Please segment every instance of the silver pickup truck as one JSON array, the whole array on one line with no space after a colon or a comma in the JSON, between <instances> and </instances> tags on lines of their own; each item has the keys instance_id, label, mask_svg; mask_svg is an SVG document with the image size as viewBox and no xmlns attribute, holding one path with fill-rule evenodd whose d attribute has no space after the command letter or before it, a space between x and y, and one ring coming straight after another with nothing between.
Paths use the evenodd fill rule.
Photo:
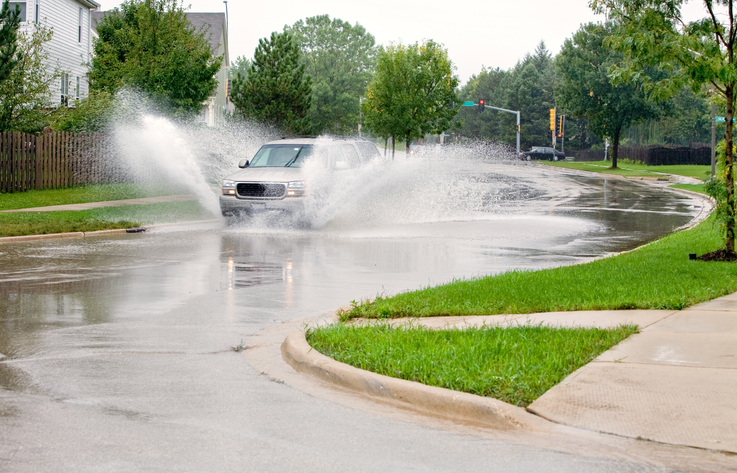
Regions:
<instances>
[{"instance_id":1,"label":"silver pickup truck","mask_svg":"<svg viewBox=\"0 0 737 473\"><path fill-rule=\"evenodd\" d=\"M251 160L244 160L239 163L240 170L224 179L222 183L222 190L219 201L222 214L227 217L249 216L256 212L274 210L297 213L304 211L304 199L309 187L302 172L303 165L310 159L318 160L325 173L355 168L380 156L377 148L372 142L360 140L345 140L321 138L289 138L270 142L261 147Z\"/></svg>"}]
</instances>

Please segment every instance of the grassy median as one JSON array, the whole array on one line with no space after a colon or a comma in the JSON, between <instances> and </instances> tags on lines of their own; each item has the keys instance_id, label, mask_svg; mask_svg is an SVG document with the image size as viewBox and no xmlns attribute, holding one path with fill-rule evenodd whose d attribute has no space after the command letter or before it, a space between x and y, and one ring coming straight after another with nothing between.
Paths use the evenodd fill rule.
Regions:
<instances>
[{"instance_id":1,"label":"grassy median","mask_svg":"<svg viewBox=\"0 0 737 473\"><path fill-rule=\"evenodd\" d=\"M121 184L114 184L92 185L60 189L44 190L33 190L24 192L0 193L0 211L27 208L72 204L151 197L186 193L186 190L180 189L173 186L149 185L123 183Z\"/></svg>"},{"instance_id":2,"label":"grassy median","mask_svg":"<svg viewBox=\"0 0 737 473\"><path fill-rule=\"evenodd\" d=\"M491 327L445 330L433 330L421 327L392 328L385 324L369 326L336 325L308 330L306 336L309 343L318 351L337 360L362 369L397 378L498 399L522 407L528 405L571 373L637 331L636 326L628 325L610 329L588 328L553 328L540 325L524 325L506 328Z\"/></svg>"},{"instance_id":3,"label":"grassy median","mask_svg":"<svg viewBox=\"0 0 737 473\"><path fill-rule=\"evenodd\" d=\"M676 233L632 252L609 257L584 264L533 271L510 271L499 275L452 281L447 284L399 294L391 297L379 296L374 300L354 303L352 309L340 313L343 320L357 317L380 318L510 314L560 311L620 309L679 309L737 291L737 264L726 262L704 262L688 259L691 253L704 254L722 247L722 235L711 217L693 229Z\"/></svg>"},{"instance_id":4,"label":"grassy median","mask_svg":"<svg viewBox=\"0 0 737 473\"><path fill-rule=\"evenodd\" d=\"M709 178L711 170L710 165L662 165L654 166L637 163L626 160L619 160L617 169L611 169L611 161L576 162L562 161L555 162L543 161L539 161L540 163L551 166L595 172L599 173L617 175L628 177L643 177L668 179L668 176L663 174L672 174L705 180Z\"/></svg>"},{"instance_id":5,"label":"grassy median","mask_svg":"<svg viewBox=\"0 0 737 473\"><path fill-rule=\"evenodd\" d=\"M0 213L0 237L75 232L86 232L113 229L130 228L148 224L207 219L214 217L195 201L184 201L114 207L107 207L77 211L27 212Z\"/></svg>"},{"instance_id":6,"label":"grassy median","mask_svg":"<svg viewBox=\"0 0 737 473\"><path fill-rule=\"evenodd\" d=\"M102 208L76 211L58 211L40 212L36 211L0 213L0 237L75 232L85 232L136 227L147 224L164 223L188 220L198 220L212 218L196 201L184 201ZM0 211L39 207L152 197L185 193L187 191L171 186L130 184L106 184L61 189L8 193L0 193Z\"/></svg>"}]
</instances>

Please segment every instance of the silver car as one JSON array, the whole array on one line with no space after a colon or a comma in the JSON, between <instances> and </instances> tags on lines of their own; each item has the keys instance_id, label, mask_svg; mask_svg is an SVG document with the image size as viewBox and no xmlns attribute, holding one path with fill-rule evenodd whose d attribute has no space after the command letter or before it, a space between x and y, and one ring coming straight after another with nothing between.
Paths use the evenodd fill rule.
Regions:
<instances>
[{"instance_id":1,"label":"silver car","mask_svg":"<svg viewBox=\"0 0 737 473\"><path fill-rule=\"evenodd\" d=\"M304 199L308 188L302 170L303 165L310 159L318 160L322 170L329 172L355 168L381 155L375 145L369 141L355 140L343 140L320 138L292 138L273 141L262 146L251 160L244 160L239 163L240 171L228 176L223 180L220 198L220 205L223 216L249 216L256 212L275 210L296 214L304 211Z\"/></svg>"}]
</instances>

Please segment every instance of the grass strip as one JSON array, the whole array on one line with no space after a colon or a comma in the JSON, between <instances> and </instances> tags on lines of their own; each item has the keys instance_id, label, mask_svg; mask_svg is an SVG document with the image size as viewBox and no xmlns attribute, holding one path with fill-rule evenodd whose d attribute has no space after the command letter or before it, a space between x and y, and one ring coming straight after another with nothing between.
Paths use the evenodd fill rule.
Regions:
<instances>
[{"instance_id":1,"label":"grass strip","mask_svg":"<svg viewBox=\"0 0 737 473\"><path fill-rule=\"evenodd\" d=\"M309 329L306 335L309 344L318 351L337 360L362 369L397 378L498 399L524 408L571 373L637 331L637 326L625 325L610 329L590 328L562 328L539 325L524 325L509 327L491 327L444 330L435 331L423 327L393 328L386 324L363 326L335 324L329 326Z\"/></svg>"},{"instance_id":2,"label":"grass strip","mask_svg":"<svg viewBox=\"0 0 737 473\"><path fill-rule=\"evenodd\" d=\"M102 230L138 227L145 224L164 223L212 218L211 214L205 210L196 201L184 201L114 207L108 207L78 211L34 212L0 213L0 237L73 232L86 232Z\"/></svg>"},{"instance_id":3,"label":"grass strip","mask_svg":"<svg viewBox=\"0 0 737 473\"><path fill-rule=\"evenodd\" d=\"M560 161L556 162L540 161L544 165L596 172L600 173L632 177L642 177L665 178L662 174L672 174L706 180L710 175L711 169L709 165L664 165L652 166L625 161L620 161L617 169L611 169L611 161L577 162Z\"/></svg>"},{"instance_id":4,"label":"grass strip","mask_svg":"<svg viewBox=\"0 0 737 473\"><path fill-rule=\"evenodd\" d=\"M91 185L71 188L47 190L35 190L23 192L7 193L0 193L0 210L9 210L38 207L106 201L111 200L119 200L186 193L185 190L176 188L170 185L144 185L128 183L124 184Z\"/></svg>"},{"instance_id":5,"label":"grass strip","mask_svg":"<svg viewBox=\"0 0 737 473\"><path fill-rule=\"evenodd\" d=\"M713 216L692 229L676 233L631 252L605 258L584 264L533 271L511 271L497 275L459 280L435 287L429 287L388 297L379 296L373 301L353 302L351 309L339 313L342 320L359 317L378 318L510 314L584 310L666 309L676 310L737 291L737 264L726 262L705 262L689 259L689 253L703 254L723 247L723 240Z\"/></svg>"}]
</instances>

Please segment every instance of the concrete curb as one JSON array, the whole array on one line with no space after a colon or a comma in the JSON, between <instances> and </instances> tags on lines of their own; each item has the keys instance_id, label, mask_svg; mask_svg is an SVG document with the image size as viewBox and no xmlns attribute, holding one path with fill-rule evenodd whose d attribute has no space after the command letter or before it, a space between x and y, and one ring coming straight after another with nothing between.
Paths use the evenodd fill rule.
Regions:
<instances>
[{"instance_id":1,"label":"concrete curb","mask_svg":"<svg viewBox=\"0 0 737 473\"><path fill-rule=\"evenodd\" d=\"M334 360L313 349L307 342L303 331L296 331L289 334L281 345L282 359L298 372L303 373L348 390L369 396L375 399L434 416L470 423L501 430L525 430L535 427L549 427L549 422L528 412L522 408L511 405L498 400L426 385L419 383L390 377L362 370Z\"/></svg>"},{"instance_id":2,"label":"concrete curb","mask_svg":"<svg viewBox=\"0 0 737 473\"><path fill-rule=\"evenodd\" d=\"M5 237L0 237L0 243L10 243L39 240L69 238L80 238L129 233L128 229L111 229L109 230L105 230L86 232L74 232L36 235L29 235Z\"/></svg>"}]
</instances>

